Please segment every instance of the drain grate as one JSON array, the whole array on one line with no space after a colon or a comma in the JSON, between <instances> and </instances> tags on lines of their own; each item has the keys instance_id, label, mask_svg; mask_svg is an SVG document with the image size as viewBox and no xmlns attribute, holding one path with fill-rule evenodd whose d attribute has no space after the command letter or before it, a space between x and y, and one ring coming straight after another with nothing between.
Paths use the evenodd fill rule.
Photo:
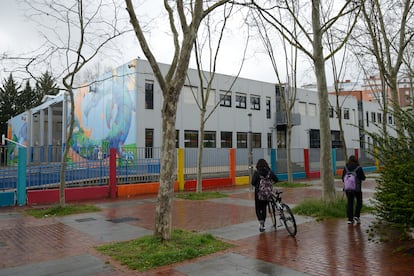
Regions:
<instances>
[{"instance_id":1,"label":"drain grate","mask_svg":"<svg viewBox=\"0 0 414 276\"><path fill-rule=\"evenodd\" d=\"M77 219L74 221L79 222L83 222L94 221L97 219L93 218L84 218L80 219Z\"/></svg>"},{"instance_id":2,"label":"drain grate","mask_svg":"<svg viewBox=\"0 0 414 276\"><path fill-rule=\"evenodd\" d=\"M124 217L120 218L116 218L111 220L107 220L112 222L115 223L120 223L132 221L136 221L140 219L132 217L131 217Z\"/></svg>"}]
</instances>

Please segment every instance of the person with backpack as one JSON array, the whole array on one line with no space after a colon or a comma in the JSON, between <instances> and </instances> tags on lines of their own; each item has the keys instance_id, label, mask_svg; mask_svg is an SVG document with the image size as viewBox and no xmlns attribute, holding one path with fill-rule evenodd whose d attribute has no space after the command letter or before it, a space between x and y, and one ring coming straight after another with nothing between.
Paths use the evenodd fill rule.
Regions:
<instances>
[{"instance_id":1,"label":"person with backpack","mask_svg":"<svg viewBox=\"0 0 414 276\"><path fill-rule=\"evenodd\" d=\"M362 206L362 189L361 187L362 181L366 179L364 172L357 159L353 154L349 158L347 163L344 168L342 175L342 180L344 184L344 191L347 197L347 210L348 224L354 224L352 223L360 224L360 214ZM355 212L354 209L354 199L356 200Z\"/></svg>"},{"instance_id":2,"label":"person with backpack","mask_svg":"<svg viewBox=\"0 0 414 276\"><path fill-rule=\"evenodd\" d=\"M255 187L255 209L257 218L260 224L259 228L260 232L265 231L266 209L268 204L269 188L271 193L272 184L278 182L278 178L277 177L270 168L267 162L263 159L259 159L256 165L256 169L254 173L251 181L251 185Z\"/></svg>"}]
</instances>

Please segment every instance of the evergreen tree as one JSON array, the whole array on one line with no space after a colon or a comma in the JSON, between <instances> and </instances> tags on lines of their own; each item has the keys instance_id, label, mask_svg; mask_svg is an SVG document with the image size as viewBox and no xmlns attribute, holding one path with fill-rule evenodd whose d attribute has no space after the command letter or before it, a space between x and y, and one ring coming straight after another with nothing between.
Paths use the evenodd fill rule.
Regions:
<instances>
[{"instance_id":1,"label":"evergreen tree","mask_svg":"<svg viewBox=\"0 0 414 276\"><path fill-rule=\"evenodd\" d=\"M19 113L18 105L20 90L21 86L17 84L13 77L11 73L8 78L3 80L3 87L0 88L0 134L7 134L7 121L11 118Z\"/></svg>"},{"instance_id":2,"label":"evergreen tree","mask_svg":"<svg viewBox=\"0 0 414 276\"><path fill-rule=\"evenodd\" d=\"M40 104L42 99L46 95L56 95L59 93L59 89L52 75L47 71L43 73L39 80L36 83L35 92L37 101L34 106L36 106Z\"/></svg>"},{"instance_id":3,"label":"evergreen tree","mask_svg":"<svg viewBox=\"0 0 414 276\"><path fill-rule=\"evenodd\" d=\"M21 91L17 105L17 114L19 114L25 111L30 109L30 108L34 107L34 102L36 101L33 89L32 88L29 81L26 81L26 83L25 88Z\"/></svg>"}]
</instances>

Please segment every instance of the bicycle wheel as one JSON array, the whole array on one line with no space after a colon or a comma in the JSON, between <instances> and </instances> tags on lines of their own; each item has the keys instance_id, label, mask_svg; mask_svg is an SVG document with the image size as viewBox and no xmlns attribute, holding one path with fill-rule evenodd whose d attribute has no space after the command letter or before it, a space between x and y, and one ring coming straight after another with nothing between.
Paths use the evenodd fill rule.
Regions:
<instances>
[{"instance_id":1,"label":"bicycle wheel","mask_svg":"<svg viewBox=\"0 0 414 276\"><path fill-rule=\"evenodd\" d=\"M274 228L276 229L276 209L274 204L270 201L268 204L269 217L270 215L272 222Z\"/></svg>"},{"instance_id":2,"label":"bicycle wheel","mask_svg":"<svg viewBox=\"0 0 414 276\"><path fill-rule=\"evenodd\" d=\"M282 219L287 231L291 236L295 236L297 232L297 227L295 219L293 214L290 208L287 204L283 203L281 205L282 208L281 213L281 219Z\"/></svg>"}]
</instances>

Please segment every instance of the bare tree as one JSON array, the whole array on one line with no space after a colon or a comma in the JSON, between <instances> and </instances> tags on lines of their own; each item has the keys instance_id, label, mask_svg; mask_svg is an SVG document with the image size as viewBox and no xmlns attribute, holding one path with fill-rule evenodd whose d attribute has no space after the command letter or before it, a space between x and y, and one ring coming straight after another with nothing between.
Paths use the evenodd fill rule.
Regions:
<instances>
[{"instance_id":1,"label":"bare tree","mask_svg":"<svg viewBox=\"0 0 414 276\"><path fill-rule=\"evenodd\" d=\"M326 80L325 61L330 59L334 55L344 46L348 39L352 28L347 30L343 30L341 34L336 41L336 47L325 56L324 51L324 37L329 29L337 26L345 16L352 16L356 22L357 15L353 14L360 9L353 1L346 1L338 5L336 0L334 6L332 1L326 1L322 3L320 0L312 0L302 6L300 10L303 13L298 16L293 8L295 1L286 1L278 1L276 4L260 5L254 0L252 4L260 13L267 22L288 41L311 59L314 66L316 80L317 82L319 106L320 130L320 145L321 181L323 185L323 190L322 197L328 200L334 200L336 196L334 181L334 176L332 166L331 133L328 113L329 109L328 92ZM272 12L279 9L283 9L288 16L295 22L300 33L299 37L291 31L291 26L285 25L285 21L282 21ZM310 14L302 14L310 10ZM307 21L310 15L311 22Z\"/></svg>"},{"instance_id":2,"label":"bare tree","mask_svg":"<svg viewBox=\"0 0 414 276\"><path fill-rule=\"evenodd\" d=\"M136 14L131 0L125 0L131 23L134 29L136 36L143 51L150 64L156 78L161 88L164 100L162 108L163 131L162 138L160 183L156 209L155 226L154 235L165 240L170 240L172 227L171 223L172 217L172 207L174 176L175 128L177 105L180 93L185 81L193 46L196 39L198 30L203 19L212 11L230 1L229 0L211 1L207 2L200 0L191 1L187 4L180 0L174 1L176 2L164 0L164 7L167 12L172 35L174 52L169 70L165 76L162 74L154 54L150 48L140 22ZM175 21L178 16L178 23ZM174 2L176 6L171 6Z\"/></svg>"},{"instance_id":3,"label":"bare tree","mask_svg":"<svg viewBox=\"0 0 414 276\"><path fill-rule=\"evenodd\" d=\"M413 22L413 9L414 1L406 0L396 2L394 1L364 0L362 3L362 12L369 39L369 45L362 45L368 48L371 54L375 57L380 74L380 76L389 88L392 110L396 113L400 112L398 92L398 76L400 68L403 63L404 53L407 47L414 35L413 29L409 27ZM398 120L399 116L395 116L397 130L402 130L402 123ZM382 100L387 101L388 96ZM403 131L397 131L399 134Z\"/></svg>"},{"instance_id":4,"label":"bare tree","mask_svg":"<svg viewBox=\"0 0 414 276\"><path fill-rule=\"evenodd\" d=\"M216 74L217 63L219 56L220 48L227 25L228 21L232 14L234 6L232 5L229 7L225 6L223 10L223 20L216 25L218 29L218 37L216 42L214 42L214 30L212 30L212 26L214 25L211 13L206 19L204 32L198 36L194 46L194 52L196 60L198 75L198 83L199 91L194 91L193 86L190 84L194 99L200 111L199 142L198 146L197 169L197 181L196 192L202 192L202 165L204 145L204 135L205 125L208 120L216 110L224 98L209 106L211 94L215 92L213 85ZM244 62L249 40L249 35L247 35L244 51L238 72L226 89L226 93L222 96L227 96L231 91L238 78L243 67ZM203 60L202 56L205 48L207 48L208 66L209 70L204 70Z\"/></svg>"},{"instance_id":5,"label":"bare tree","mask_svg":"<svg viewBox=\"0 0 414 276\"><path fill-rule=\"evenodd\" d=\"M61 76L64 89L69 96L70 108L70 116L69 129L65 138L65 142L60 173L60 180L59 199L61 207L65 205L65 181L66 163L73 131L74 127L74 92L77 88L76 77L83 67L89 62L112 40L122 35L125 31L118 29L117 21L119 8L114 2L110 1L106 2L102 0L97 3L89 3L86 6L82 0L70 1L58 1L33 0L25 2L31 9L33 19L38 19L41 28L45 30L42 34L45 41L42 48L38 51L41 53L33 57L25 67L28 73L31 74L33 68L44 63L60 64L62 71L59 75ZM66 130L67 118L63 118ZM108 11L114 12L108 15Z\"/></svg>"}]
</instances>

